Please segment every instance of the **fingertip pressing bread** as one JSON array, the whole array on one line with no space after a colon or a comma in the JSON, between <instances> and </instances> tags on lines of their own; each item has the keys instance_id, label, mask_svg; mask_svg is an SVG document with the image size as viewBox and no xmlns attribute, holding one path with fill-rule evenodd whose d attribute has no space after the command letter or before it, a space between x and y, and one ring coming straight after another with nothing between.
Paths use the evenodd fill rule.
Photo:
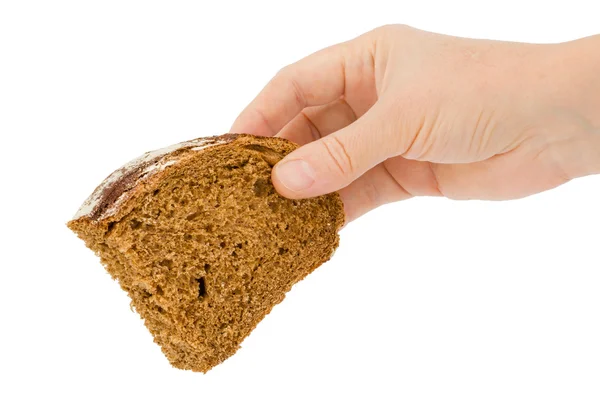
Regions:
<instances>
[{"instance_id":1,"label":"fingertip pressing bread","mask_svg":"<svg viewBox=\"0 0 600 400\"><path fill-rule=\"evenodd\" d=\"M242 341L298 281L329 259L338 244L338 231L344 223L343 204L336 193L311 199L289 200L277 194L270 180L272 166L297 146L283 139L227 134L182 143L144 155L111 174L91 195L68 225L99 257L111 275L130 296L133 305L173 366L179 368L205 372L235 353Z\"/></svg>"}]
</instances>

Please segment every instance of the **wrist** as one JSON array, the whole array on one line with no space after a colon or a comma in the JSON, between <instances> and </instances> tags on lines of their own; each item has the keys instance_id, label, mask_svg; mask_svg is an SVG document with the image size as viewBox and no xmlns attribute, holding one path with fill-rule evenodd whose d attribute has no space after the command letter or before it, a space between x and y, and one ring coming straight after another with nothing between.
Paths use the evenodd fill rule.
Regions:
<instances>
[{"instance_id":1,"label":"wrist","mask_svg":"<svg viewBox=\"0 0 600 400\"><path fill-rule=\"evenodd\" d=\"M548 57L544 59L543 67L551 78L546 82L548 86L544 92L556 113L568 115L572 117L570 126L566 127L570 132L564 132L568 138L560 143L563 162L563 168L569 177L573 178L600 173L600 35L553 45L549 45Z\"/></svg>"},{"instance_id":2,"label":"wrist","mask_svg":"<svg viewBox=\"0 0 600 400\"><path fill-rule=\"evenodd\" d=\"M589 175L600 174L600 129L589 129L578 135L573 136L568 140L560 143L560 157L563 170L569 179L572 179Z\"/></svg>"},{"instance_id":3,"label":"wrist","mask_svg":"<svg viewBox=\"0 0 600 400\"><path fill-rule=\"evenodd\" d=\"M600 127L600 34L569 42L558 44L556 57L560 57L555 61L559 73L563 73L560 82L565 98L572 110L578 113L593 126Z\"/></svg>"}]
</instances>

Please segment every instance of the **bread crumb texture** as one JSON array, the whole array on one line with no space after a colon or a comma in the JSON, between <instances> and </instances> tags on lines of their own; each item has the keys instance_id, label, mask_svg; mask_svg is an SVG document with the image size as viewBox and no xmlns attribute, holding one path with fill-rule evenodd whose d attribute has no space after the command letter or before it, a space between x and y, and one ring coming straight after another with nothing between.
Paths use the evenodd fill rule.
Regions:
<instances>
[{"instance_id":1,"label":"bread crumb texture","mask_svg":"<svg viewBox=\"0 0 600 400\"><path fill-rule=\"evenodd\" d=\"M131 163L117 171L103 182L68 225L98 256L110 274L130 296L132 304L172 365L178 368L206 372L235 353L243 340L276 304L282 301L293 285L330 258L338 243L338 231L344 223L343 205L337 193L310 199L290 200L278 195L271 182L271 169L276 162L295 149L297 145L283 139L227 134L210 138L203 138L173 146L170 151L156 151L156 157L144 157L145 164Z\"/></svg>"}]
</instances>

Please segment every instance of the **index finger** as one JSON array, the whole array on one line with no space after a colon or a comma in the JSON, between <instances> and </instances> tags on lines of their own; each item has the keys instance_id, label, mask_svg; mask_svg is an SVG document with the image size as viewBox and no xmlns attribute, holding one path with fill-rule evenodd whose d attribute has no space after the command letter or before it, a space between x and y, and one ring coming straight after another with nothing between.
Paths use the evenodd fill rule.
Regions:
<instances>
[{"instance_id":1,"label":"index finger","mask_svg":"<svg viewBox=\"0 0 600 400\"><path fill-rule=\"evenodd\" d=\"M248 133L263 136L273 136L278 132L306 107L330 103L343 95L345 90L345 66L343 49L346 44L340 44L321 50L285 68L278 72L251 103L243 110L234 123L230 131L234 133Z\"/></svg>"}]
</instances>

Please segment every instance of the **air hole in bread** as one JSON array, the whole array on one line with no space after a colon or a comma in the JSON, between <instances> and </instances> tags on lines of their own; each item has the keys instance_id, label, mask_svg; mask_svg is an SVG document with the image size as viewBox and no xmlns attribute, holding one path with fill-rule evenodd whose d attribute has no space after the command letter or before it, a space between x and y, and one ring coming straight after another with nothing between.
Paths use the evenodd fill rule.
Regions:
<instances>
[{"instance_id":1,"label":"air hole in bread","mask_svg":"<svg viewBox=\"0 0 600 400\"><path fill-rule=\"evenodd\" d=\"M132 219L130 222L130 228L133 230L138 229L142 226L142 222L136 219Z\"/></svg>"},{"instance_id":2,"label":"air hole in bread","mask_svg":"<svg viewBox=\"0 0 600 400\"><path fill-rule=\"evenodd\" d=\"M197 279L198 285L198 297L201 301L206 295L206 287L205 278L203 277L201 277Z\"/></svg>"},{"instance_id":3,"label":"air hole in bread","mask_svg":"<svg viewBox=\"0 0 600 400\"><path fill-rule=\"evenodd\" d=\"M107 227L106 232L107 233L109 233L113 230L115 226L115 222L110 222Z\"/></svg>"},{"instance_id":4,"label":"air hole in bread","mask_svg":"<svg viewBox=\"0 0 600 400\"><path fill-rule=\"evenodd\" d=\"M198 218L202 213L198 211L196 211L186 216L186 220L191 221L192 221Z\"/></svg>"},{"instance_id":5,"label":"air hole in bread","mask_svg":"<svg viewBox=\"0 0 600 400\"><path fill-rule=\"evenodd\" d=\"M164 259L159 262L159 265L165 267L171 267L173 265L173 261L169 259Z\"/></svg>"},{"instance_id":6,"label":"air hole in bread","mask_svg":"<svg viewBox=\"0 0 600 400\"><path fill-rule=\"evenodd\" d=\"M255 182L253 186L253 190L254 194L258 197L264 197L268 196L271 190L272 186L268 180L263 178L258 178Z\"/></svg>"}]
</instances>

